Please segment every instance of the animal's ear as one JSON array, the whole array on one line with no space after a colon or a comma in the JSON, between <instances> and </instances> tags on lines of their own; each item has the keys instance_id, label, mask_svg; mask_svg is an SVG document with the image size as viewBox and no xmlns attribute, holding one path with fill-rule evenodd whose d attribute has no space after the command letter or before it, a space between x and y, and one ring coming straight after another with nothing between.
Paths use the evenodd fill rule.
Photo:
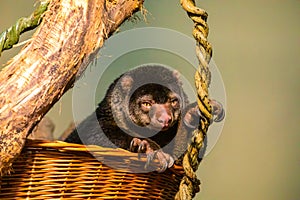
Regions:
<instances>
[{"instance_id":1,"label":"animal's ear","mask_svg":"<svg viewBox=\"0 0 300 200\"><path fill-rule=\"evenodd\" d=\"M183 84L180 77L180 72L176 70L173 71L173 76L176 80L179 85L180 86L184 85Z\"/></svg>"},{"instance_id":2,"label":"animal's ear","mask_svg":"<svg viewBox=\"0 0 300 200\"><path fill-rule=\"evenodd\" d=\"M134 82L132 77L128 75L126 75L122 77L120 81L121 85L123 91L127 92L132 88L133 82Z\"/></svg>"}]
</instances>

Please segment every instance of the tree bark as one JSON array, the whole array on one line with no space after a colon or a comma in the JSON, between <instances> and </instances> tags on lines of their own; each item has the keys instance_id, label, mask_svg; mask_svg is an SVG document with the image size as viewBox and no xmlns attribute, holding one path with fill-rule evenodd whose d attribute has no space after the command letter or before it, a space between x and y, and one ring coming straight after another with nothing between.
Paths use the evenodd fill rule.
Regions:
<instances>
[{"instance_id":1,"label":"tree bark","mask_svg":"<svg viewBox=\"0 0 300 200\"><path fill-rule=\"evenodd\" d=\"M92 61L105 40L116 30L123 21L137 11L142 7L143 0L52 0L49 5L42 22L32 39L21 51L18 55L13 58L9 65L4 68L0 74L0 170L1 174L8 173L13 159L18 156L25 142L27 134L32 130L37 123L67 90L71 88L75 80L86 68L88 64Z\"/></svg>"}]
</instances>

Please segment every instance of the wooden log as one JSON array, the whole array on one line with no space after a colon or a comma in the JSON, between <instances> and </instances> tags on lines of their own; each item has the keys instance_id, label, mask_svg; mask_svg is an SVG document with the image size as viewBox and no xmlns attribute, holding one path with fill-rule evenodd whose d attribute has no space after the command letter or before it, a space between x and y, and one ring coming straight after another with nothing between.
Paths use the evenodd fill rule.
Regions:
<instances>
[{"instance_id":1,"label":"wooden log","mask_svg":"<svg viewBox=\"0 0 300 200\"><path fill-rule=\"evenodd\" d=\"M143 0L52 0L49 5L42 22L32 38L20 52L0 73L0 173L4 174L10 171L11 163L21 151L27 136L37 123L68 89L70 89L76 79L86 68L93 59L106 39L118 28L123 21L137 11L142 7Z\"/></svg>"}]
</instances>

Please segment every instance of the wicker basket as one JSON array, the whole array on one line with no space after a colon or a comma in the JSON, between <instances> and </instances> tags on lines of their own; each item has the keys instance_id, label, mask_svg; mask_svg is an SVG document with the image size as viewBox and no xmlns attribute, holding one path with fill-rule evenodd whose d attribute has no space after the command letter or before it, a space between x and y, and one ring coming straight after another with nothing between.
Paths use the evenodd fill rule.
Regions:
<instances>
[{"instance_id":1,"label":"wicker basket","mask_svg":"<svg viewBox=\"0 0 300 200\"><path fill-rule=\"evenodd\" d=\"M82 145L72 144L61 142L53 142L33 140L27 140L26 144L21 155L13 164L13 172L9 175L0 178L0 199L97 199L173 199L177 191L181 179L183 175L183 171L181 167L175 166L162 173L153 172L143 173L133 173L134 169L141 169L145 164L145 158L137 158L137 155L121 149L115 149L103 148L92 146L86 147ZM111 161L117 168L108 167ZM90 150L96 155L97 159L89 153ZM104 162L97 161L100 159L106 160Z\"/></svg>"}]
</instances>

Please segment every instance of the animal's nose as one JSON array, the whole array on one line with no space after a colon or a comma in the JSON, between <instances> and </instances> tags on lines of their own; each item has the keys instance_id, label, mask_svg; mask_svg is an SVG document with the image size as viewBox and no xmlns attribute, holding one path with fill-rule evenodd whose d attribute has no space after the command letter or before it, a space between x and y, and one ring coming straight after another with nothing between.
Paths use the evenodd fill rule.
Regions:
<instances>
[{"instance_id":1,"label":"animal's nose","mask_svg":"<svg viewBox=\"0 0 300 200\"><path fill-rule=\"evenodd\" d=\"M158 117L158 122L162 124L164 126L169 126L169 124L171 121L171 117L168 113L164 112L164 114L163 112L159 118Z\"/></svg>"}]
</instances>

